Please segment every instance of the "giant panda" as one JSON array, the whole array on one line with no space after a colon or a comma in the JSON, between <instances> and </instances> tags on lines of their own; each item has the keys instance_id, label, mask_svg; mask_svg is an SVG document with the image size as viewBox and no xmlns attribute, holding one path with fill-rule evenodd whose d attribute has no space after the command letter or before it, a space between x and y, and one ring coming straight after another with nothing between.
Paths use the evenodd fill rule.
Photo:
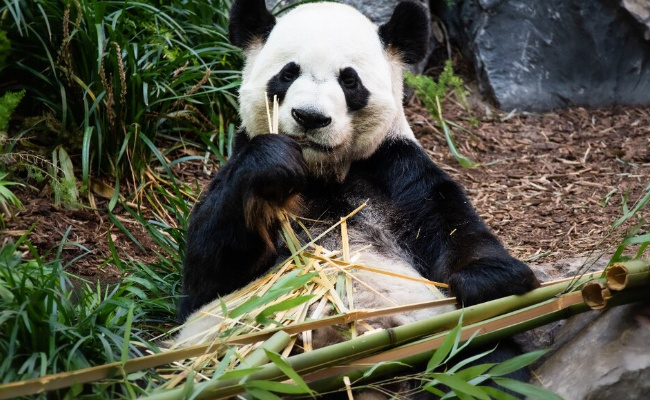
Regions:
<instances>
[{"instance_id":1,"label":"giant panda","mask_svg":"<svg viewBox=\"0 0 650 400\"><path fill-rule=\"evenodd\" d=\"M280 216L287 210L311 222L310 229L315 236L366 201L366 207L347 222L352 247L371 244L357 262L404 274L446 283L460 306L467 306L514 294L522 294L540 285L529 267L511 256L477 214L461 187L429 159L417 141L405 117L402 104L404 67L424 59L429 37L429 16L420 4L406 0L397 5L389 21L379 27L349 5L328 2L301 4L277 19L266 8L264 0L234 0L230 14L229 33L231 42L244 50L246 60L239 97L241 123L229 161L219 170L190 215L183 272L183 295L179 304L179 318L182 322L205 305L248 284L285 259L288 253L280 239ZM354 296L358 308L383 307L387 301L403 304L426 300L439 295L416 284L409 285L384 276L367 277L382 296L370 291ZM268 134L266 102L276 96L279 101L279 135ZM374 321L388 327L425 317L421 311ZM323 240L329 248L340 248L339 234ZM324 334L323 345L331 339Z\"/></svg>"}]
</instances>

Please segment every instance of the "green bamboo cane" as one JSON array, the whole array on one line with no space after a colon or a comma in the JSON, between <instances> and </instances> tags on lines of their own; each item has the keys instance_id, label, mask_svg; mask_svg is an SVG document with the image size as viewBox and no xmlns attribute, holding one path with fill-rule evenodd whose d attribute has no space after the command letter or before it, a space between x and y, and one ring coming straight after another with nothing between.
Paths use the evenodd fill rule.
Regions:
<instances>
[{"instance_id":1,"label":"green bamboo cane","mask_svg":"<svg viewBox=\"0 0 650 400\"><path fill-rule=\"evenodd\" d=\"M309 352L290 357L285 361L299 374L304 374L333 365L344 364L371 354L453 328L461 317L470 324L542 302L562 293L574 285L586 282L595 278L593 273L571 282L562 282L537 289L520 296L511 296L443 314L434 317L378 332ZM239 379L225 379L199 383L194 387L201 392L195 399L218 398L228 397L243 392L243 386ZM269 364L248 376L249 380L271 380L286 379L286 375L274 364ZM141 399L160 400L174 400L182 398L183 393L181 388L144 397Z\"/></svg>"},{"instance_id":2,"label":"green bamboo cane","mask_svg":"<svg viewBox=\"0 0 650 400\"><path fill-rule=\"evenodd\" d=\"M65 372L33 379L0 385L0 400L41 393L68 387L78 383L92 382L119 376L125 376L129 373L166 364L196 355L193 347L174 353L162 353L130 360L126 363L114 363L88 368L82 370ZM253 367L265 364L269 361L263 349L265 348L275 351L279 351L286 347L291 336L281 331L275 334L259 348L248 356L244 361L247 366ZM184 350L187 350L189 355L185 356ZM205 350L210 350L207 345Z\"/></svg>"},{"instance_id":3,"label":"green bamboo cane","mask_svg":"<svg viewBox=\"0 0 650 400\"><path fill-rule=\"evenodd\" d=\"M392 329L380 337L372 335L343 343L298 356L290 357L294 369L303 373L319 369L332 364L346 362L389 347L454 327L460 314L458 311ZM194 348L190 348L177 351L143 357L122 363L113 363L77 371L56 374L24 381L0 385L0 399L43 392L68 387L72 384L90 382L125 374L182 359L196 354L198 350ZM539 302L571 289L577 284L583 283L602 273L595 273L581 278L546 286L522 296L513 296L467 308L464 312L466 322L475 322ZM641 271L648 271L650 263L646 261L622 264L629 268L630 281L648 282L648 278ZM267 365L256 379L279 379L284 376L278 368L272 365ZM229 387L233 382L219 382L218 387ZM311 367L308 360L312 357L318 362ZM341 352L343 356L328 355L333 351ZM198 346L205 351L209 346ZM374 336L372 342L367 340L370 336ZM363 348L363 352L356 351Z\"/></svg>"},{"instance_id":4,"label":"green bamboo cane","mask_svg":"<svg viewBox=\"0 0 650 400\"><path fill-rule=\"evenodd\" d=\"M348 378L356 385L372 382L377 382L378 378L390 375L404 374L416 366L423 365L430 359L437 347L431 347L429 350L402 358L397 358L377 366L375 360L357 360L355 365L341 366L337 371L344 370L343 373L335 374L316 381L310 382L308 377L304 377L310 388L321 394L338 390L345 388L344 377ZM572 305L566 308L537 317L523 323L507 326L492 332L476 336L468 345L469 349L496 342L500 339L518 334L547 324L592 310L585 302ZM631 287L624 292L614 295L608 302L608 308L649 299L650 295L647 285L638 287ZM466 336L476 331L489 320L461 328ZM423 340L422 343L437 341L442 341L447 332ZM513 314L525 312L528 308L514 312ZM374 368L370 377L364 375ZM498 317L490 320L504 319L502 317ZM648 279L650 275L646 274L644 278ZM413 343L406 346L418 345Z\"/></svg>"}]
</instances>

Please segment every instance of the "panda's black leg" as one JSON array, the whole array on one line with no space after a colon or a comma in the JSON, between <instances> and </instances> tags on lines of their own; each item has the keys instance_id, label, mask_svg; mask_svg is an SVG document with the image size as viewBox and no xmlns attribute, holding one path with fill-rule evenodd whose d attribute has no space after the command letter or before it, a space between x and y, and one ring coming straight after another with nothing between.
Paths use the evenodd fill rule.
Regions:
<instances>
[{"instance_id":1,"label":"panda's black leg","mask_svg":"<svg viewBox=\"0 0 650 400\"><path fill-rule=\"evenodd\" d=\"M245 142L231 159L215 176L201 202L196 205L191 215L186 238L187 246L183 270L183 296L179 303L178 320L183 321L193 311L216 298L243 286L269 269L274 264L282 211L295 208L299 201L299 194L306 182L307 171L300 147L295 141L285 135L259 135L249 141L244 138Z\"/></svg>"},{"instance_id":2,"label":"panda's black leg","mask_svg":"<svg viewBox=\"0 0 650 400\"><path fill-rule=\"evenodd\" d=\"M369 160L363 162L368 171L375 175L377 185L383 188L396 206L400 219L395 228L401 240L413 256L416 264L422 274L430 279L449 283L452 293L457 296L461 305L470 305L513 294L522 294L540 285L530 268L512 257L476 213L460 186L432 162L423 150L416 143L409 140L398 139L385 142Z\"/></svg>"}]
</instances>

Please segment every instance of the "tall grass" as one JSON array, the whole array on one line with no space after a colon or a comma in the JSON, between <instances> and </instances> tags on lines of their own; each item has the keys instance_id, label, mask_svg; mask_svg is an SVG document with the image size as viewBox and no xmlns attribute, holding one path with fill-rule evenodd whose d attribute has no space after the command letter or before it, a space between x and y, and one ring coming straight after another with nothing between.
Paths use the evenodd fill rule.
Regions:
<instances>
[{"instance_id":1,"label":"tall grass","mask_svg":"<svg viewBox=\"0 0 650 400\"><path fill-rule=\"evenodd\" d=\"M151 334L147 329L151 324L149 296L137 280L124 281L114 285L101 285L83 281L69 274L59 256L65 240L51 257L53 261L45 261L45 257L37 253L24 236L16 244L9 243L0 248L0 382L5 383L93 366L115 361L121 361L159 350L151 341ZM131 397L138 393L142 394L156 380L151 371L90 387L74 387L69 391L50 394L47 398L79 398L81 394L98 396L102 398ZM25 255L18 248L28 248Z\"/></svg>"},{"instance_id":2,"label":"tall grass","mask_svg":"<svg viewBox=\"0 0 650 400\"><path fill-rule=\"evenodd\" d=\"M72 155L81 153L84 184L91 172L140 175L146 168L152 151L141 138L153 140L160 136L177 141L212 142L212 137L226 134L228 124L236 118L236 89L239 83L241 60L240 52L228 43L226 24L230 0L144 0L140 1L46 0L5 0L1 11L0 29L6 31L13 47L7 66L0 73L0 81L8 82L7 89L24 88L27 92L21 115L38 117L27 120L32 136L50 144L63 144Z\"/></svg>"}]
</instances>

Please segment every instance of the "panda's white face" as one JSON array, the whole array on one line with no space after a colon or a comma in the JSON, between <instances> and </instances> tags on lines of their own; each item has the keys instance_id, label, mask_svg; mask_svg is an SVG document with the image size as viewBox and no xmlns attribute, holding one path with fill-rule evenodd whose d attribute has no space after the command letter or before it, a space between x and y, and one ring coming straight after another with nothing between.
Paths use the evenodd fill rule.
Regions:
<instances>
[{"instance_id":1,"label":"panda's white face","mask_svg":"<svg viewBox=\"0 0 650 400\"><path fill-rule=\"evenodd\" d=\"M402 64L398 57L390 56L382 44L375 25L351 6L333 3L315 3L300 6L278 19L266 41L253 44L246 49L246 62L240 94L240 111L243 124L250 136L269 132L265 99L265 92L271 102L275 94L279 101L279 131L296 139L302 146L304 155L311 172L315 175L343 180L352 161L369 157L388 134L413 136L402 111Z\"/></svg>"}]
</instances>

